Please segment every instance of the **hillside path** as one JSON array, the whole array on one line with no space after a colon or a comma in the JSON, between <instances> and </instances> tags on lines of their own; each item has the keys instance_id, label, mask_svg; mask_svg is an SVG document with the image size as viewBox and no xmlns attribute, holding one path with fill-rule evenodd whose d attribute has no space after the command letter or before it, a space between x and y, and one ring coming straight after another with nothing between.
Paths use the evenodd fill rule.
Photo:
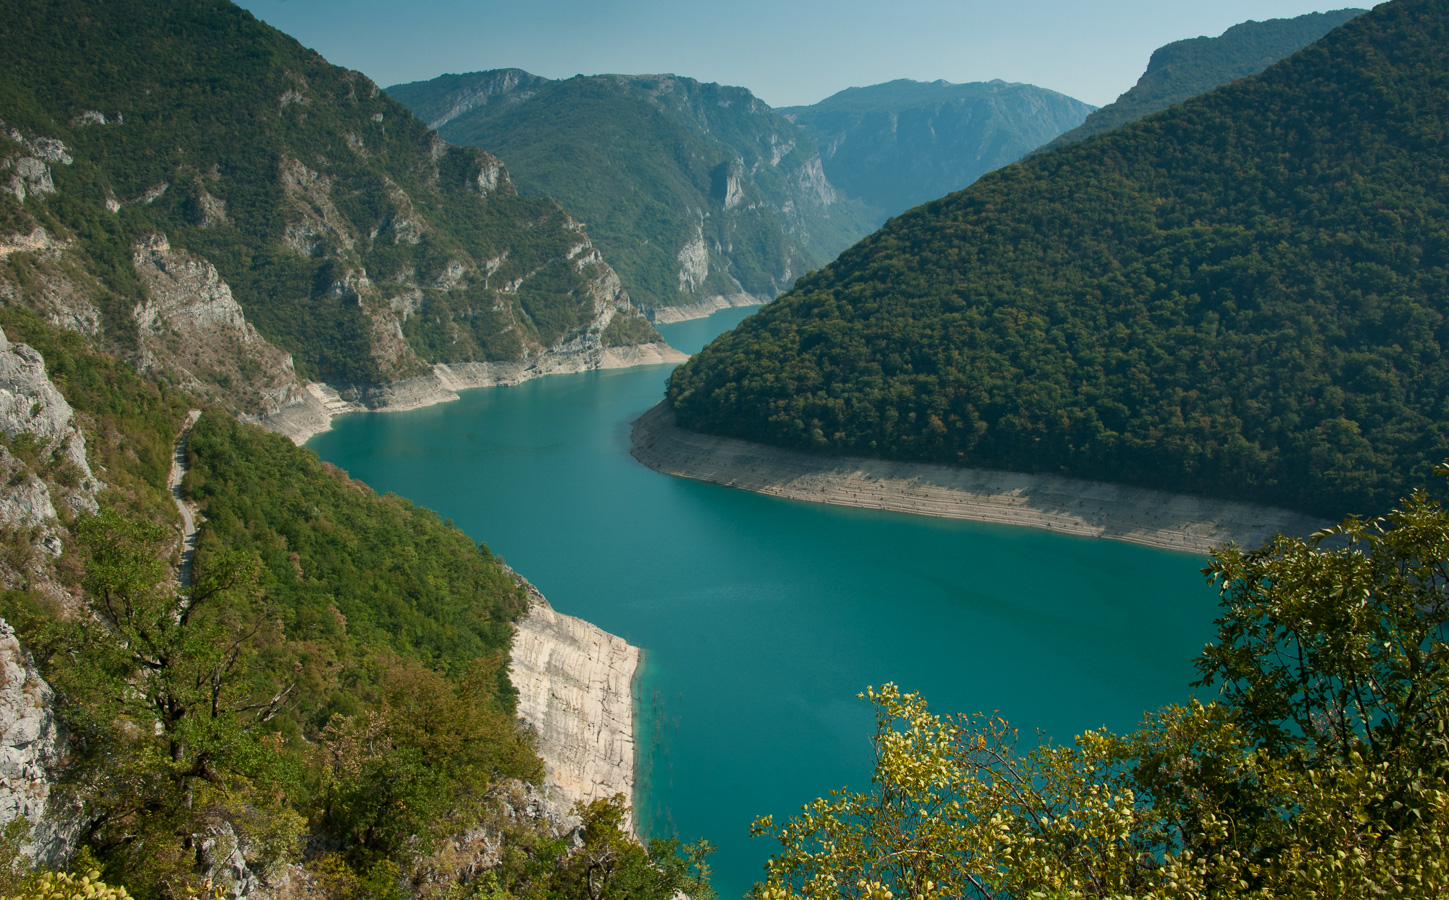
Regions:
<instances>
[{"instance_id":1,"label":"hillside path","mask_svg":"<svg viewBox=\"0 0 1449 900\"><path fill-rule=\"evenodd\" d=\"M192 578L192 566L196 543L198 513L183 498L181 488L182 480L186 472L186 449L191 430L201 414L201 410L193 409L189 412L175 444L169 479L170 490L175 504L182 519L182 554L178 575L181 591L189 588Z\"/></svg>"}]
</instances>

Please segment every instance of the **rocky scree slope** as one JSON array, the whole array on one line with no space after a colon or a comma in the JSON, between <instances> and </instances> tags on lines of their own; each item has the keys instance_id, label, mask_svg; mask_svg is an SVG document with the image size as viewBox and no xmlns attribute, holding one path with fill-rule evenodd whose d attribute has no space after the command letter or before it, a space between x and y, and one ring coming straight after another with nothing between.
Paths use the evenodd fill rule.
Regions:
<instances>
[{"instance_id":1,"label":"rocky scree slope","mask_svg":"<svg viewBox=\"0 0 1449 900\"><path fill-rule=\"evenodd\" d=\"M428 375L435 364L529 360L564 351L584 354L659 341L578 222L551 200L520 198L499 160L477 149L451 147L362 75L335 66L228 2L203 0L170 3L16 0L0 22L7 58L0 83L0 296L95 338L144 369L241 414L260 415L306 399L303 382L317 380L372 406L371 386Z\"/></svg>"},{"instance_id":2,"label":"rocky scree slope","mask_svg":"<svg viewBox=\"0 0 1449 900\"><path fill-rule=\"evenodd\" d=\"M874 221L863 205L840 195L824 174L814 143L749 91L670 75L603 75L555 81L510 69L453 75L388 88L388 92L455 144L482 147L504 159L524 195L554 197L582 218L636 304L654 309L662 322L673 318L667 307L695 307L690 314L703 314L721 306L764 302L868 232Z\"/></svg>"},{"instance_id":3,"label":"rocky scree slope","mask_svg":"<svg viewBox=\"0 0 1449 900\"><path fill-rule=\"evenodd\" d=\"M994 172L967 189L904 214L693 357L672 375L668 395L681 427L817 452L1068 475L1182 493L1275 505L1334 519L1349 510L1386 507L1411 484L1434 483L1432 468L1449 456L1449 325L1442 303L1449 286L1449 4L1441 0L1394 0L1344 25L1287 61L1131 125Z\"/></svg>"},{"instance_id":4,"label":"rocky scree slope","mask_svg":"<svg viewBox=\"0 0 1449 900\"><path fill-rule=\"evenodd\" d=\"M1114 102L1093 112L1083 123L1040 147L1045 152L1119 127L1240 78L1253 75L1323 37L1329 31L1365 12L1361 9L1349 8L1330 12L1312 13L1293 18L1243 22L1232 27L1216 38L1205 36L1178 41L1156 49L1138 82Z\"/></svg>"},{"instance_id":5,"label":"rocky scree slope","mask_svg":"<svg viewBox=\"0 0 1449 900\"><path fill-rule=\"evenodd\" d=\"M985 173L1008 164L1065 131L1078 127L1094 108L1068 96L1037 86L1000 81L955 84L942 80L928 83L902 79L887 83L844 90L813 105L783 108L778 111L798 125L819 147L827 178L845 194L861 199L878 210L878 223L917 205L966 187Z\"/></svg>"}]
</instances>

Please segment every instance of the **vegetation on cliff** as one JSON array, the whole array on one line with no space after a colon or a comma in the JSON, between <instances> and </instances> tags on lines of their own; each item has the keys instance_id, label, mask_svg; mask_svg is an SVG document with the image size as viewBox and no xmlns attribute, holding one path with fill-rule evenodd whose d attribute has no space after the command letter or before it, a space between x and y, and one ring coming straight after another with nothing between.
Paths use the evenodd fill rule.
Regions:
<instances>
[{"instance_id":1,"label":"vegetation on cliff","mask_svg":"<svg viewBox=\"0 0 1449 900\"><path fill-rule=\"evenodd\" d=\"M887 83L844 90L813 105L780 109L780 113L795 122L820 147L825 173L836 187L878 209L878 223L917 205L967 187L984 173L1008 164L1083 121L1093 107L1059 93L1032 85L997 81L962 84L939 81L927 83L901 79Z\"/></svg>"},{"instance_id":2,"label":"vegetation on cliff","mask_svg":"<svg viewBox=\"0 0 1449 900\"><path fill-rule=\"evenodd\" d=\"M45 349L48 372L82 417L99 473L109 482L99 515L69 517L58 573L69 592L6 584L0 607L56 693L55 709L68 729L70 751L51 802L82 827L75 870L94 869L138 898L177 898L301 878L330 900L475 896L497 889L528 897L640 896L665 900L683 886L707 896L706 844L685 848L670 840L641 847L622 829L622 799L585 811L581 847L528 809L523 782L538 782L544 773L529 736L517 726L506 668L514 618L527 606L524 590L489 552L437 516L393 495L382 497L289 441L208 409L189 433L184 491L203 515L191 583L183 589L172 579L178 546L167 484L169 458L190 398L144 380L130 367L22 311L5 309L6 334ZM21 892L67 891L71 882L26 874L14 865L17 835L0 835L0 888Z\"/></svg>"},{"instance_id":3,"label":"vegetation on cliff","mask_svg":"<svg viewBox=\"0 0 1449 900\"><path fill-rule=\"evenodd\" d=\"M17 0L0 23L8 60L0 76L0 160L16 180L0 196L0 234L32 235L38 226L55 252L11 253L0 277L7 299L44 307L55 283L67 280L94 307L113 350L135 349L137 324L132 315L144 292L132 261L132 244L155 231L214 265L260 334L293 356L299 375L338 382L371 384L419 373L431 362L516 358L603 327L602 315L635 316L578 224L552 201L518 197L497 159L475 149L451 147L359 73L338 68L225 0L186 0L174 3Z\"/></svg>"},{"instance_id":4,"label":"vegetation on cliff","mask_svg":"<svg viewBox=\"0 0 1449 900\"><path fill-rule=\"evenodd\" d=\"M1449 293L1449 140L1449 6L1440 0L1394 0L1362 16L1270 69L1142 121L992 173L964 191L902 215L702 351L671 376L668 395L682 427L823 452L1063 474L1292 508L1328 516L1391 502L1407 483L1423 482L1449 449L1449 361L1442 298Z\"/></svg>"},{"instance_id":5,"label":"vegetation on cliff","mask_svg":"<svg viewBox=\"0 0 1449 900\"><path fill-rule=\"evenodd\" d=\"M1326 33L1363 13L1364 9L1350 9L1310 13L1295 18L1245 22L1232 27L1217 37L1200 37L1173 42L1154 51L1145 72L1135 85L1112 103L1090 114L1084 123L1045 144L1040 150L1054 149L1100 133L1107 132L1235 80L1261 72L1269 66L1322 38Z\"/></svg>"},{"instance_id":6,"label":"vegetation on cliff","mask_svg":"<svg viewBox=\"0 0 1449 900\"><path fill-rule=\"evenodd\" d=\"M389 87L389 92L455 143L483 148L503 158L523 194L555 198L580 216L636 303L649 307L693 303L712 296L745 293L769 299L867 233L875 220L861 204L837 195L823 174L815 144L747 90L672 76L603 75L554 81L516 70L494 70Z\"/></svg>"},{"instance_id":7,"label":"vegetation on cliff","mask_svg":"<svg viewBox=\"0 0 1449 900\"><path fill-rule=\"evenodd\" d=\"M1024 743L1004 721L991 717L940 717L929 712L925 700L889 685L868 693L877 713L875 778L868 793L835 792L778 827L767 817L754 826L782 843L756 900L796 898L1009 897L1279 898L1439 897L1449 890L1449 621L1449 511L1419 491L1381 520L1352 519L1306 541L1280 537L1253 551L1223 548L1205 571L1222 593L1217 639L1197 661L1203 688L1219 688L1219 700L1162 708L1131 735L1087 731L1069 745Z\"/></svg>"}]
</instances>

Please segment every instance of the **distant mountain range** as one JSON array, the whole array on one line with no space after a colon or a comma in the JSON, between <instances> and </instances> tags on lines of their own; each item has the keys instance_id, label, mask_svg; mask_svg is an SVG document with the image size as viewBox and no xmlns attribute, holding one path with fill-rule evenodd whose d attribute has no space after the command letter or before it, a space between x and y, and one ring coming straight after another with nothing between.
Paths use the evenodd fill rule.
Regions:
<instances>
[{"instance_id":1,"label":"distant mountain range","mask_svg":"<svg viewBox=\"0 0 1449 900\"><path fill-rule=\"evenodd\" d=\"M1231 27L1219 37L1199 37L1170 43L1153 52L1145 72L1135 85L1114 102L1092 113L1082 124L1044 145L1045 151L1114 129L1235 80L1261 72L1269 66L1323 37L1331 30L1362 14L1365 10L1353 8L1323 13L1311 13L1290 19L1245 22Z\"/></svg>"},{"instance_id":2,"label":"distant mountain range","mask_svg":"<svg viewBox=\"0 0 1449 900\"><path fill-rule=\"evenodd\" d=\"M696 355L672 375L668 396L681 425L694 430L821 452L1061 474L1285 507L1326 516L1391 504L1409 485L1432 483L1434 467L1449 456L1449 320L1443 308L1449 285L1449 5L1440 0L1394 0L1346 23L1313 45L1265 70L1116 130L990 173L968 189L905 213Z\"/></svg>"},{"instance_id":3,"label":"distant mountain range","mask_svg":"<svg viewBox=\"0 0 1449 900\"><path fill-rule=\"evenodd\" d=\"M392 86L388 91L452 143L485 148L503 158L524 195L555 198L582 219L636 303L648 308L768 301L802 274L827 262L874 227L874 216L862 203L845 198L827 181L814 142L748 91L670 75L644 76L605 75L554 81L516 70L495 70Z\"/></svg>"},{"instance_id":4,"label":"distant mountain range","mask_svg":"<svg viewBox=\"0 0 1449 900\"><path fill-rule=\"evenodd\" d=\"M879 209L879 220L965 187L984 174L1012 162L1065 131L1079 126L1095 107L1035 85L994 82L955 84L943 80L927 83L902 79L872 86L846 89L814 105L779 109L818 144L828 179L844 192Z\"/></svg>"}]
</instances>

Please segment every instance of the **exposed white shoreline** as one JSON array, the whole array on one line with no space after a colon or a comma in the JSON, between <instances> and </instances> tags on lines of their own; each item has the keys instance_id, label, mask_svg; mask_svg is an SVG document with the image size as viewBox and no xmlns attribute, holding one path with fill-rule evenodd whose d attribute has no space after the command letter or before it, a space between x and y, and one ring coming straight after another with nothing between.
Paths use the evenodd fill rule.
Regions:
<instances>
[{"instance_id":1,"label":"exposed white shoreline","mask_svg":"<svg viewBox=\"0 0 1449 900\"><path fill-rule=\"evenodd\" d=\"M402 412L458 399L458 391L473 388L516 385L541 376L659 364L678 364L687 360L687 355L662 342L616 347L593 347L550 352L518 361L439 364L426 376L381 385L334 386L319 382L309 382L297 400L274 412L252 420L302 445L314 435L330 430L333 417L358 412Z\"/></svg>"},{"instance_id":2,"label":"exposed white shoreline","mask_svg":"<svg viewBox=\"0 0 1449 900\"><path fill-rule=\"evenodd\" d=\"M662 401L633 423L631 453L641 463L660 472L791 499L1048 529L1057 532L1132 542L1172 550L1203 554L1228 541L1252 547L1278 533L1305 536L1332 523L1283 509L1206 499L1064 477L843 457L825 457L688 431L675 426L673 411Z\"/></svg>"},{"instance_id":3,"label":"exposed white shoreline","mask_svg":"<svg viewBox=\"0 0 1449 900\"><path fill-rule=\"evenodd\" d=\"M570 820L574 804L624 793L633 807L637 780L634 707L634 683L641 660L640 649L584 620L557 613L530 583L523 581L531 602L529 612L517 621L510 656L510 678L518 693L517 714L537 736L537 749L545 764L544 798L555 821Z\"/></svg>"},{"instance_id":4,"label":"exposed white shoreline","mask_svg":"<svg viewBox=\"0 0 1449 900\"><path fill-rule=\"evenodd\" d=\"M654 325L671 324L679 322L704 318L726 309L764 305L774 299L770 297L742 293L727 295L716 295L695 303L672 306L650 307L644 310L645 314Z\"/></svg>"}]
</instances>

